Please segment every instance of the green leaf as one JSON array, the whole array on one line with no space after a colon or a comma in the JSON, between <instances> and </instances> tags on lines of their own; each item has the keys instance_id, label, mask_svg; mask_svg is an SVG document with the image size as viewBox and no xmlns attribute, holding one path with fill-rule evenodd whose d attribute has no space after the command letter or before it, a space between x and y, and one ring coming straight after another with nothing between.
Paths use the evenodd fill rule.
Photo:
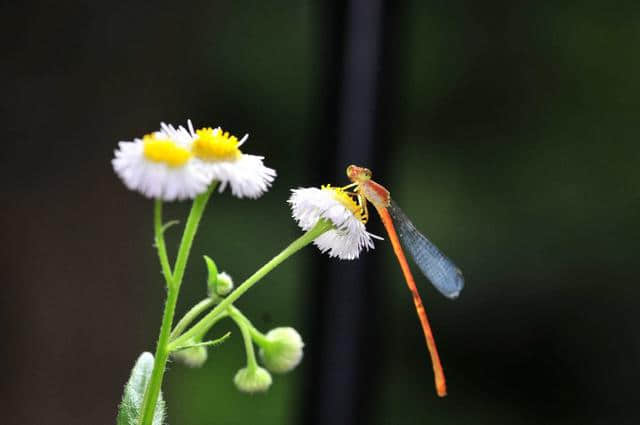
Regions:
<instances>
[{"instance_id":1,"label":"green leaf","mask_svg":"<svg viewBox=\"0 0 640 425\"><path fill-rule=\"evenodd\" d=\"M123 397L119 409L117 420L117 425L138 425L140 413L145 391L151 375L154 363L154 359L152 354L148 352L144 352L139 357L131 373L129 380L125 386ZM160 392L156 406L152 423L154 425L163 425L165 414L165 403Z\"/></svg>"},{"instance_id":2,"label":"green leaf","mask_svg":"<svg viewBox=\"0 0 640 425\"><path fill-rule=\"evenodd\" d=\"M207 281L209 296L216 294L216 287L218 276L218 271L217 267L215 263L211 258L206 255L203 256L207 267L208 273L208 277Z\"/></svg>"},{"instance_id":3,"label":"green leaf","mask_svg":"<svg viewBox=\"0 0 640 425\"><path fill-rule=\"evenodd\" d=\"M195 343L191 343L177 347L171 351L175 351L174 352L190 348L197 347L215 346L220 344L226 340L231 334L231 332L227 332L226 334L221 337L217 339L204 342Z\"/></svg>"},{"instance_id":4,"label":"green leaf","mask_svg":"<svg viewBox=\"0 0 640 425\"><path fill-rule=\"evenodd\" d=\"M179 224L179 220L172 220L162 225L159 231L161 236L165 233L167 229L175 225ZM157 247L158 245L158 235L156 235L155 239L154 237L155 242L154 246Z\"/></svg>"},{"instance_id":5,"label":"green leaf","mask_svg":"<svg viewBox=\"0 0 640 425\"><path fill-rule=\"evenodd\" d=\"M165 223L161 228L161 232L163 233L169 228L180 223L179 222L178 220L173 220Z\"/></svg>"}]
</instances>

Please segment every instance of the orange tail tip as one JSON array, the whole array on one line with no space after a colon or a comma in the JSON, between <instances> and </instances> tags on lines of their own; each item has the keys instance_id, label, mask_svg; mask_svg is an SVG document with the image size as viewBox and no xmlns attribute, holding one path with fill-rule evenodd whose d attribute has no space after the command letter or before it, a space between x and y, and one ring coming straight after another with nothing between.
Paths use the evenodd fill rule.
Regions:
<instances>
[{"instance_id":1,"label":"orange tail tip","mask_svg":"<svg viewBox=\"0 0 640 425\"><path fill-rule=\"evenodd\" d=\"M412 295L417 314L419 318L429 353L431 358L434 375L436 391L439 397L443 397L447 395L446 382L443 369L440 360L432 331L420 296L418 292L416 284L403 251L391 217L387 209L376 205L376 208L381 218L392 244L393 249L395 253L410 291Z\"/></svg>"},{"instance_id":2,"label":"orange tail tip","mask_svg":"<svg viewBox=\"0 0 640 425\"><path fill-rule=\"evenodd\" d=\"M437 394L439 397L443 397L447 396L447 392L446 383L443 375L441 380L440 381L436 375L436 388Z\"/></svg>"}]
</instances>

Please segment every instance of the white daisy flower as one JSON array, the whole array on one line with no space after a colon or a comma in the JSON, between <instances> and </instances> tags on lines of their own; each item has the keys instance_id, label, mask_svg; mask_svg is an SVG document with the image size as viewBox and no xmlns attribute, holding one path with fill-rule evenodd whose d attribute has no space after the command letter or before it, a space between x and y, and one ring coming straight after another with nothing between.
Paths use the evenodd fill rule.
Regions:
<instances>
[{"instance_id":1,"label":"white daisy flower","mask_svg":"<svg viewBox=\"0 0 640 425\"><path fill-rule=\"evenodd\" d=\"M349 260L357 258L362 249L374 248L371 234L366 231L362 209L344 189L327 186L320 188L302 188L292 190L292 194L288 201L291 206L293 217L301 228L306 231L314 227L321 218L329 220L334 224L335 228L324 233L314 240L314 244L323 252L328 252L329 256Z\"/></svg>"},{"instance_id":2,"label":"white daisy flower","mask_svg":"<svg viewBox=\"0 0 640 425\"><path fill-rule=\"evenodd\" d=\"M136 138L132 141L121 141L112 161L113 168L129 189L137 191L150 198L161 199L167 201L191 199L206 191L211 181L210 176L200 168L194 160L188 144L188 132L182 128L177 130L163 123L162 130L145 136L141 139Z\"/></svg>"},{"instance_id":3,"label":"white daisy flower","mask_svg":"<svg viewBox=\"0 0 640 425\"><path fill-rule=\"evenodd\" d=\"M228 184L231 188L232 194L239 198L257 198L267 191L276 176L276 170L264 166L262 156L251 155L242 153L239 148L248 138L247 134L240 140L219 128L204 128L194 131L191 121L188 121L189 131L192 140L191 149L194 156L194 161L207 172L210 178L220 182L220 193L224 190ZM183 131L182 127L177 131Z\"/></svg>"}]
</instances>

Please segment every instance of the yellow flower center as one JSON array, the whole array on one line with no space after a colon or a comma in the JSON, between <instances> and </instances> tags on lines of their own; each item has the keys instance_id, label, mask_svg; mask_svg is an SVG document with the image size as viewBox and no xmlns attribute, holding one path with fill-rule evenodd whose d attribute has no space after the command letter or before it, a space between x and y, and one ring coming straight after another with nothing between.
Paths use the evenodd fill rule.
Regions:
<instances>
[{"instance_id":1,"label":"yellow flower center","mask_svg":"<svg viewBox=\"0 0 640 425\"><path fill-rule=\"evenodd\" d=\"M186 149L179 146L169 139L157 139L154 134L148 134L143 137L144 151L144 156L148 159L155 162L161 162L165 163L171 167L179 167L185 164L191 156L191 153Z\"/></svg>"},{"instance_id":2,"label":"yellow flower center","mask_svg":"<svg viewBox=\"0 0 640 425\"><path fill-rule=\"evenodd\" d=\"M335 199L339 202L346 208L353 213L353 215L357 218L362 222L365 223L364 211L363 207L356 202L356 198L355 193L346 191L342 188L336 187L331 187L331 185L322 185L321 188L323 190L331 191Z\"/></svg>"},{"instance_id":3,"label":"yellow flower center","mask_svg":"<svg viewBox=\"0 0 640 425\"><path fill-rule=\"evenodd\" d=\"M229 134L229 132L225 132L221 129L204 128L196 131L197 137L192 146L192 151L198 158L209 161L234 160L243 155L238 147L239 142L237 138Z\"/></svg>"}]
</instances>

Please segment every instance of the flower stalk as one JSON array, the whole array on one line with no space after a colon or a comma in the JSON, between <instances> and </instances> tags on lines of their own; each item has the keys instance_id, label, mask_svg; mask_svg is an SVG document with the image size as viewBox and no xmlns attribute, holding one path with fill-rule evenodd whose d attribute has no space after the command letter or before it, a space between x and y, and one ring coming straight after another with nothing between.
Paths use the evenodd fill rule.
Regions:
<instances>
[{"instance_id":1,"label":"flower stalk","mask_svg":"<svg viewBox=\"0 0 640 425\"><path fill-rule=\"evenodd\" d=\"M182 335L171 342L168 347L171 350L184 344L190 339L205 332L218 318L217 316L227 311L228 307L240 297L256 283L285 260L324 233L334 228L334 226L329 220L320 219L317 224L288 246L280 253L259 269L226 297L213 309L198 322Z\"/></svg>"},{"instance_id":2,"label":"flower stalk","mask_svg":"<svg viewBox=\"0 0 640 425\"><path fill-rule=\"evenodd\" d=\"M168 288L171 284L172 278L172 273L170 264L168 258L164 236L164 232L168 225L163 225L162 220L162 210L163 204L162 200L157 199L154 203L154 230L155 246L157 251L163 274Z\"/></svg>"},{"instance_id":3,"label":"flower stalk","mask_svg":"<svg viewBox=\"0 0 640 425\"><path fill-rule=\"evenodd\" d=\"M144 396L139 425L151 425L156 404L163 378L169 353L168 344L180 287L182 282L190 250L201 218L208 200L216 185L214 182L206 192L195 198L188 218L185 227L179 249L173 273L170 272L167 253L164 241L160 201L157 201L154 213L154 225L156 246L167 285L167 299L165 305L161 327L156 349L154 367Z\"/></svg>"},{"instance_id":4,"label":"flower stalk","mask_svg":"<svg viewBox=\"0 0 640 425\"><path fill-rule=\"evenodd\" d=\"M176 325L171 333L170 338L172 340L178 337L188 326L193 320L209 308L214 305L214 300L208 297L199 302L190 309Z\"/></svg>"},{"instance_id":5,"label":"flower stalk","mask_svg":"<svg viewBox=\"0 0 640 425\"><path fill-rule=\"evenodd\" d=\"M251 332L251 328L252 326L246 317L239 312L235 307L229 306L228 311L227 309L229 315L236 323L241 332L245 346L245 348L247 359L247 368L253 372L258 366L255 354Z\"/></svg>"}]
</instances>

